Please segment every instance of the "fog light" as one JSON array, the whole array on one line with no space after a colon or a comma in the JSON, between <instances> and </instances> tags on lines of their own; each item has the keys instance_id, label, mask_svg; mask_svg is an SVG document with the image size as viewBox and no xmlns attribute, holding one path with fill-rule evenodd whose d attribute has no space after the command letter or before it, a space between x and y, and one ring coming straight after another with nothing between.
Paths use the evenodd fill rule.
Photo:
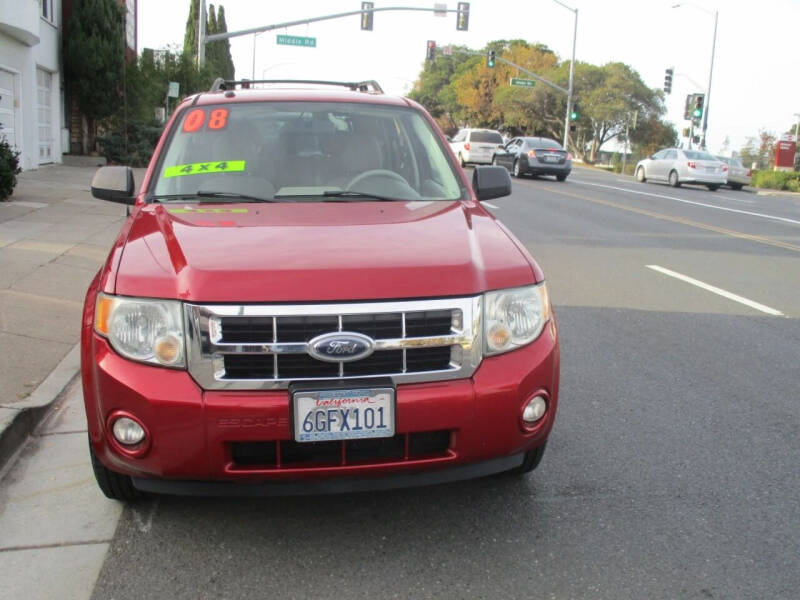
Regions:
<instances>
[{"instance_id":1,"label":"fog light","mask_svg":"<svg viewBox=\"0 0 800 600\"><path fill-rule=\"evenodd\" d=\"M537 395L530 400L524 409L522 417L525 422L529 424L535 423L542 418L546 411L546 400L541 396Z\"/></svg>"},{"instance_id":2,"label":"fog light","mask_svg":"<svg viewBox=\"0 0 800 600\"><path fill-rule=\"evenodd\" d=\"M125 417L120 417L114 421L112 431L116 440L123 445L130 446L138 444L144 440L146 434L141 425L132 419Z\"/></svg>"}]
</instances>

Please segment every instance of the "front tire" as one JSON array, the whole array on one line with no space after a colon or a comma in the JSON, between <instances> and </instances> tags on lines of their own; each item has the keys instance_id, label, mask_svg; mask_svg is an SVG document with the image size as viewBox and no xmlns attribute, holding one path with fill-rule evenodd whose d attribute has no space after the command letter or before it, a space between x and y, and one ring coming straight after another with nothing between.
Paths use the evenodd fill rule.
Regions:
<instances>
[{"instance_id":1,"label":"front tire","mask_svg":"<svg viewBox=\"0 0 800 600\"><path fill-rule=\"evenodd\" d=\"M637 181L643 183L647 181L644 168L640 166L637 170L636 173L636 177Z\"/></svg>"},{"instance_id":2,"label":"front tire","mask_svg":"<svg viewBox=\"0 0 800 600\"><path fill-rule=\"evenodd\" d=\"M531 472L537 468L542 459L546 446L546 442L538 447L525 453L522 465L511 470L510 473L514 475L523 475Z\"/></svg>"},{"instance_id":3,"label":"front tire","mask_svg":"<svg viewBox=\"0 0 800 600\"><path fill-rule=\"evenodd\" d=\"M513 173L514 177L519 178L521 178L523 174L520 167L520 162L518 159L514 161L513 168Z\"/></svg>"},{"instance_id":4,"label":"front tire","mask_svg":"<svg viewBox=\"0 0 800 600\"><path fill-rule=\"evenodd\" d=\"M669 177L669 184L670 186L676 188L681 186L679 185L681 185L679 180L677 171L674 170L670 172Z\"/></svg>"},{"instance_id":5,"label":"front tire","mask_svg":"<svg viewBox=\"0 0 800 600\"><path fill-rule=\"evenodd\" d=\"M112 471L104 466L99 460L95 454L90 439L89 446L90 456L92 468L98 485L106 497L112 499L131 502L139 500L143 498L143 494L137 489L133 485L131 477Z\"/></svg>"}]
</instances>

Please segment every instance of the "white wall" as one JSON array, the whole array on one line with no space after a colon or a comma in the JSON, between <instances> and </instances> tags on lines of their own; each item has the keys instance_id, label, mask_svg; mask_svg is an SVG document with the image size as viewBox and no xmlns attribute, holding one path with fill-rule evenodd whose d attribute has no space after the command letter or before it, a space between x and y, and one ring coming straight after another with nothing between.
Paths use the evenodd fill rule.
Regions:
<instances>
[{"instance_id":1,"label":"white wall","mask_svg":"<svg viewBox=\"0 0 800 600\"><path fill-rule=\"evenodd\" d=\"M16 102L15 109L15 127L17 148L20 152L20 166L25 170L38 168L39 147L38 142L37 82L36 71L38 66L52 73L51 121L53 129L53 162L61 162L61 127L64 121L61 89L60 60L60 28L38 17L38 30L39 42L31 46L5 32L0 31L0 69L14 73ZM56 1L56 16L60 20L61 8L61 1ZM38 6L37 0L16 0L23 3L32 2Z\"/></svg>"}]
</instances>

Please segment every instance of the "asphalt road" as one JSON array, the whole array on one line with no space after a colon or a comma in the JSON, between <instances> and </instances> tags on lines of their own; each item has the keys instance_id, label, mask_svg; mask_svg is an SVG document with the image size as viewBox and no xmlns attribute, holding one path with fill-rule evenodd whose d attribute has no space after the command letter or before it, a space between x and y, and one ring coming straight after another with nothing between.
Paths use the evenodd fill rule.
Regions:
<instances>
[{"instance_id":1,"label":"asphalt road","mask_svg":"<svg viewBox=\"0 0 800 600\"><path fill-rule=\"evenodd\" d=\"M800 319L800 201L794 198L636 183L615 175L578 169L565 184L549 179L515 181L513 196L492 202L492 211L518 235L546 272L562 335L562 387L559 417L541 467L527 478L496 477L438 487L342 496L253 500L162 498L124 511L94 591L94 598L554 598L559 599L800 598L800 408Z\"/></svg>"}]
</instances>

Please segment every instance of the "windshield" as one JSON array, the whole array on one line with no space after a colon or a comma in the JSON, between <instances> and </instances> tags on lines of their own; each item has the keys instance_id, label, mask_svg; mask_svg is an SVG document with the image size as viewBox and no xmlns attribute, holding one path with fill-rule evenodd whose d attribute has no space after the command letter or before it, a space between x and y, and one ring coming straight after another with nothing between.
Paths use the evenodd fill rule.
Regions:
<instances>
[{"instance_id":1,"label":"windshield","mask_svg":"<svg viewBox=\"0 0 800 600\"><path fill-rule=\"evenodd\" d=\"M699 151L685 150L683 151L687 158L691 159L708 160L717 161L718 159L711 155L707 152Z\"/></svg>"},{"instance_id":2,"label":"windshield","mask_svg":"<svg viewBox=\"0 0 800 600\"><path fill-rule=\"evenodd\" d=\"M187 108L178 120L159 168L152 195L161 200L177 199L184 202L194 196L232 201L239 199L288 201L319 200L353 201L360 200L458 200L463 194L461 183L443 152L438 139L426 120L416 110L400 107L367 105L360 103L300 102L252 102Z\"/></svg>"},{"instance_id":3,"label":"windshield","mask_svg":"<svg viewBox=\"0 0 800 600\"><path fill-rule=\"evenodd\" d=\"M553 140L545 138L525 138L525 139L529 145L534 148L547 148L559 150L563 150L563 147L557 142Z\"/></svg>"},{"instance_id":4,"label":"windshield","mask_svg":"<svg viewBox=\"0 0 800 600\"><path fill-rule=\"evenodd\" d=\"M497 144L501 145L503 143L503 139L501 134L497 132L487 131L473 131L470 137L472 142L489 143Z\"/></svg>"}]
</instances>

